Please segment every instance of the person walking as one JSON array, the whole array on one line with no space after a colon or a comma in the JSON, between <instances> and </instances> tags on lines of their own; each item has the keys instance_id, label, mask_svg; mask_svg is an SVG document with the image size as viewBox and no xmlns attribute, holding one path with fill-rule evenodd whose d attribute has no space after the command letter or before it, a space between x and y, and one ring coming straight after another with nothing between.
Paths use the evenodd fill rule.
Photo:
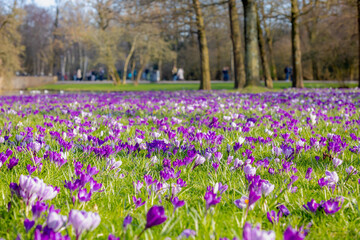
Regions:
<instances>
[{"instance_id":1,"label":"person walking","mask_svg":"<svg viewBox=\"0 0 360 240\"><path fill-rule=\"evenodd\" d=\"M288 67L287 65L284 70L285 76L285 81L288 81L289 78Z\"/></svg>"},{"instance_id":2,"label":"person walking","mask_svg":"<svg viewBox=\"0 0 360 240\"><path fill-rule=\"evenodd\" d=\"M175 65L174 64L172 71L173 81L176 81L177 79L177 75L178 71Z\"/></svg>"},{"instance_id":3,"label":"person walking","mask_svg":"<svg viewBox=\"0 0 360 240\"><path fill-rule=\"evenodd\" d=\"M229 81L229 68L228 67L224 67L222 71L223 76L223 80L225 81Z\"/></svg>"},{"instance_id":4,"label":"person walking","mask_svg":"<svg viewBox=\"0 0 360 240\"><path fill-rule=\"evenodd\" d=\"M184 70L181 68L180 67L177 73L177 79L182 80L180 81L184 80Z\"/></svg>"},{"instance_id":5,"label":"person walking","mask_svg":"<svg viewBox=\"0 0 360 240\"><path fill-rule=\"evenodd\" d=\"M83 80L82 79L82 74L81 69L78 69L76 75L76 79L79 81Z\"/></svg>"},{"instance_id":6,"label":"person walking","mask_svg":"<svg viewBox=\"0 0 360 240\"><path fill-rule=\"evenodd\" d=\"M285 81L287 81L288 82L291 77L292 79L292 68L288 66L287 65L284 71L285 75Z\"/></svg>"}]
</instances>

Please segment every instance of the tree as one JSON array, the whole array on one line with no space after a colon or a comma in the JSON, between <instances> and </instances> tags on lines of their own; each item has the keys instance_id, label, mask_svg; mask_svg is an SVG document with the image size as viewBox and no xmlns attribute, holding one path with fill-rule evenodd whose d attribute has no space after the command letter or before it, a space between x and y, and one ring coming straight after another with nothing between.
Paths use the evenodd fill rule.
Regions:
<instances>
[{"instance_id":1,"label":"tree","mask_svg":"<svg viewBox=\"0 0 360 240\"><path fill-rule=\"evenodd\" d=\"M108 73L114 82L115 86L121 84L121 80L115 65L118 59L119 52L117 47L118 43L119 29L116 27L111 27L110 24L116 17L116 11L115 13L116 6L114 0L89 0L95 11L95 18L97 23L98 29L98 34L97 34L100 38L95 36L95 42L99 49L100 56L98 57L107 65Z\"/></svg>"},{"instance_id":2,"label":"tree","mask_svg":"<svg viewBox=\"0 0 360 240\"><path fill-rule=\"evenodd\" d=\"M22 36L22 43L25 48L24 55L23 53L21 59L23 70L26 74L35 75L39 75L53 73L52 59L53 59L52 37L53 19L51 14L48 10L39 7L33 4L25 5L24 8L25 16L19 29Z\"/></svg>"},{"instance_id":3,"label":"tree","mask_svg":"<svg viewBox=\"0 0 360 240\"><path fill-rule=\"evenodd\" d=\"M23 51L23 47L21 43L21 36L18 30L19 25L20 26L22 13L18 6L17 0L14 0L11 4L6 4L11 2L6 0L6 2L0 1L1 8L0 9L0 88L3 84L2 81L7 80L18 70L21 68L20 55Z\"/></svg>"},{"instance_id":4,"label":"tree","mask_svg":"<svg viewBox=\"0 0 360 240\"><path fill-rule=\"evenodd\" d=\"M257 24L257 20L256 0L242 0L244 9L245 31L245 55L246 77L246 86L260 86L259 65L259 57Z\"/></svg>"},{"instance_id":5,"label":"tree","mask_svg":"<svg viewBox=\"0 0 360 240\"><path fill-rule=\"evenodd\" d=\"M263 68L263 71L265 79L265 86L269 88L273 88L273 84L272 80L269 66L265 48L265 42L261 25L259 14L257 14L257 23L258 37L259 45L261 60Z\"/></svg>"},{"instance_id":6,"label":"tree","mask_svg":"<svg viewBox=\"0 0 360 240\"><path fill-rule=\"evenodd\" d=\"M240 27L236 4L236 0L229 0L228 3L230 23L231 33L232 46L234 66L235 79L234 88L237 89L245 87L246 79L244 61L243 59L242 50Z\"/></svg>"},{"instance_id":7,"label":"tree","mask_svg":"<svg viewBox=\"0 0 360 240\"><path fill-rule=\"evenodd\" d=\"M303 78L302 67L301 51L300 40L300 32L298 23L300 14L298 6L298 0L291 0L291 24L292 28L291 29L292 48L292 52L293 74L293 79L292 86L298 88L304 88Z\"/></svg>"},{"instance_id":8,"label":"tree","mask_svg":"<svg viewBox=\"0 0 360 240\"><path fill-rule=\"evenodd\" d=\"M200 89L205 90L211 90L210 70L208 49L206 36L204 22L202 14L199 0L193 0L193 7L195 11L196 17L196 21L198 38L198 42L200 51L201 73L201 78Z\"/></svg>"},{"instance_id":9,"label":"tree","mask_svg":"<svg viewBox=\"0 0 360 240\"><path fill-rule=\"evenodd\" d=\"M273 33L269 23L268 22L271 18L270 19L273 10L273 6L272 5L268 6L267 7L270 13L270 18L268 14L265 14L265 10L264 7L265 1L259 1L258 3L260 14L261 12L262 18L262 24L264 28L266 37L266 42L269 53L269 54L271 73L272 78L276 81L278 80L277 72L277 68L275 62L273 54Z\"/></svg>"}]
</instances>

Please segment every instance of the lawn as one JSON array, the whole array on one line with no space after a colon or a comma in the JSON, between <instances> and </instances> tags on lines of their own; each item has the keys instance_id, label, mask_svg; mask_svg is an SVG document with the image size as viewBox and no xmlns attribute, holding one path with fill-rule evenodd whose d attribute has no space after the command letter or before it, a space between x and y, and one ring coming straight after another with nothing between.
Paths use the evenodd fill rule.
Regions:
<instances>
[{"instance_id":1,"label":"lawn","mask_svg":"<svg viewBox=\"0 0 360 240\"><path fill-rule=\"evenodd\" d=\"M199 88L199 84L191 83L150 83L142 84L135 86L130 83L125 85L115 86L110 83L98 83L94 84L76 83L69 84L56 84L46 85L39 87L35 88L31 88L31 90L45 90L58 91L62 90L67 91L125 91L167 91L190 90L196 90ZM340 84L336 83L305 83L305 88L338 88ZM233 89L233 83L229 82L227 83L212 83L212 89L217 90L229 90ZM274 90L290 88L292 83L286 82L279 82L274 82ZM356 84L348 84L347 87L356 87Z\"/></svg>"},{"instance_id":2,"label":"lawn","mask_svg":"<svg viewBox=\"0 0 360 240\"><path fill-rule=\"evenodd\" d=\"M9 96L0 96L0 197L0 238L9 239L165 239L234 239L252 239L249 235L262 239L359 239L360 203L359 175L356 169L360 169L360 91L353 89L329 89L301 90L291 89L282 91L253 94L225 91L204 92L198 91L168 91L122 92L71 93ZM104 90L111 85L78 85L83 89L89 86ZM166 85L169 89L175 85Z\"/></svg>"}]
</instances>

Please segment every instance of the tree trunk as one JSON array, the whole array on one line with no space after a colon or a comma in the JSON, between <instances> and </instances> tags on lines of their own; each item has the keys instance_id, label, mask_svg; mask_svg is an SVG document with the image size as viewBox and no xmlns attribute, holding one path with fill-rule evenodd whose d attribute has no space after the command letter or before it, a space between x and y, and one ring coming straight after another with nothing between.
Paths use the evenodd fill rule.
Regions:
<instances>
[{"instance_id":1,"label":"tree trunk","mask_svg":"<svg viewBox=\"0 0 360 240\"><path fill-rule=\"evenodd\" d=\"M141 64L141 67L140 68L134 84L136 87L141 79L141 76L146 66L147 62L147 60L144 60ZM141 58L140 57L140 61L141 63Z\"/></svg>"},{"instance_id":2,"label":"tree trunk","mask_svg":"<svg viewBox=\"0 0 360 240\"><path fill-rule=\"evenodd\" d=\"M266 54L265 45L265 41L263 35L262 27L261 26L259 14L257 14L257 21L258 37L260 53L263 70L264 75L265 79L265 86L269 88L273 88L273 84L272 80L269 66L268 61Z\"/></svg>"},{"instance_id":3,"label":"tree trunk","mask_svg":"<svg viewBox=\"0 0 360 240\"><path fill-rule=\"evenodd\" d=\"M244 9L245 31L245 50L246 82L246 86L260 86L259 65L259 56L258 41L257 24L256 17L257 13L256 6L256 0L242 0Z\"/></svg>"},{"instance_id":4,"label":"tree trunk","mask_svg":"<svg viewBox=\"0 0 360 240\"><path fill-rule=\"evenodd\" d=\"M193 0L193 5L196 15L196 20L198 36L198 41L200 53L201 67L201 78L200 89L203 90L211 90L210 70L209 57L208 48L203 18L200 6L200 4L199 0Z\"/></svg>"},{"instance_id":5,"label":"tree trunk","mask_svg":"<svg viewBox=\"0 0 360 240\"><path fill-rule=\"evenodd\" d=\"M272 79L276 81L278 80L277 73L276 65L274 60L273 53L273 41L271 32L269 27L266 21L264 7L264 3L261 1L258 6L259 6L261 13L263 17L263 24L266 36L266 42L269 52L270 67L271 75Z\"/></svg>"},{"instance_id":6,"label":"tree trunk","mask_svg":"<svg viewBox=\"0 0 360 240\"><path fill-rule=\"evenodd\" d=\"M127 71L128 65L132 56L134 51L135 51L136 40L136 36L135 38L132 45L129 53L126 59L124 64L123 79L123 84L126 84Z\"/></svg>"},{"instance_id":7,"label":"tree trunk","mask_svg":"<svg viewBox=\"0 0 360 240\"><path fill-rule=\"evenodd\" d=\"M299 0L291 0L291 13L292 35L292 52L293 74L293 79L292 86L298 88L304 88L302 69L301 54L300 37L298 21L299 16L298 1Z\"/></svg>"},{"instance_id":8,"label":"tree trunk","mask_svg":"<svg viewBox=\"0 0 360 240\"><path fill-rule=\"evenodd\" d=\"M109 74L111 77L113 81L114 86L115 85L119 85L121 84L121 80L119 75L117 71L115 66L107 66L108 68Z\"/></svg>"},{"instance_id":9,"label":"tree trunk","mask_svg":"<svg viewBox=\"0 0 360 240\"><path fill-rule=\"evenodd\" d=\"M243 88L245 85L246 79L244 62L242 53L241 38L239 19L236 6L236 0L229 0L228 2L230 22L231 34L233 56L234 74L234 88L237 89Z\"/></svg>"},{"instance_id":10,"label":"tree trunk","mask_svg":"<svg viewBox=\"0 0 360 240\"><path fill-rule=\"evenodd\" d=\"M273 55L273 40L271 35L270 28L266 26L265 27L266 37L266 41L269 52L270 63L271 71L272 78L276 81L278 80L277 74L277 70Z\"/></svg>"},{"instance_id":11,"label":"tree trunk","mask_svg":"<svg viewBox=\"0 0 360 240\"><path fill-rule=\"evenodd\" d=\"M161 56L159 60L158 66L159 70L158 68L159 72L159 76L160 80L159 78L160 82L162 79L162 71L163 61Z\"/></svg>"},{"instance_id":12,"label":"tree trunk","mask_svg":"<svg viewBox=\"0 0 360 240\"><path fill-rule=\"evenodd\" d=\"M135 78L134 74L135 75L136 60L133 58L131 72L132 76L131 74L131 81L133 82Z\"/></svg>"}]
</instances>

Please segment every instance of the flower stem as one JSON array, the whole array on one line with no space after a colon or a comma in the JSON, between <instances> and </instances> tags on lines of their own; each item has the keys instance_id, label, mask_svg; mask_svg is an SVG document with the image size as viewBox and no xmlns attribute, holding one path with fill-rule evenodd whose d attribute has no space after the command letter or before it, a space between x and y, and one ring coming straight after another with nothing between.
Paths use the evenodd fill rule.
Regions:
<instances>
[{"instance_id":1,"label":"flower stem","mask_svg":"<svg viewBox=\"0 0 360 240\"><path fill-rule=\"evenodd\" d=\"M144 228L141 233L137 236L137 239L140 239L141 235L144 233L147 228Z\"/></svg>"}]
</instances>

